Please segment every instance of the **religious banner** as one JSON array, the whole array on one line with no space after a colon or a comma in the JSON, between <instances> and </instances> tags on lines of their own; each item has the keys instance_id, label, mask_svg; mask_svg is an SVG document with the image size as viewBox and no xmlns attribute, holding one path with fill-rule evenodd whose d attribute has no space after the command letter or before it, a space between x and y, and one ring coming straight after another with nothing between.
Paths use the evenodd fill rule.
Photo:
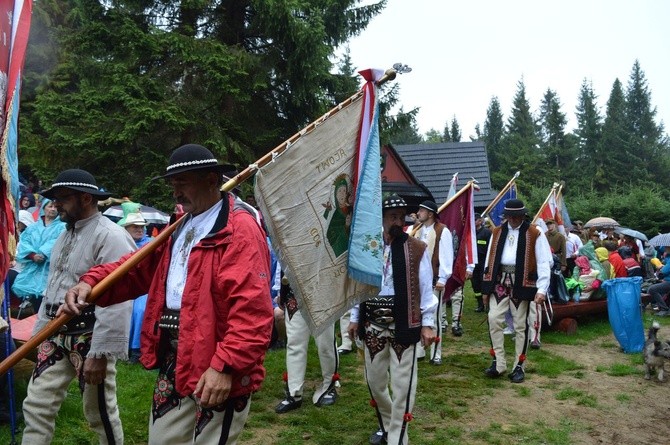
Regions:
<instances>
[{"instance_id":1,"label":"religious banner","mask_svg":"<svg viewBox=\"0 0 670 445\"><path fill-rule=\"evenodd\" d=\"M303 134L272 162L258 170L255 177L255 196L265 220L274 248L297 299L303 315L315 336L327 328L353 306L378 294L382 270L381 175L377 126L377 106L373 96L363 94L347 106L328 116L310 131ZM376 71L367 73L367 88L371 88ZM353 279L350 274L351 265L357 270L353 275L366 278L361 281ZM349 259L354 250L357 256Z\"/></svg>"},{"instance_id":2,"label":"religious banner","mask_svg":"<svg viewBox=\"0 0 670 445\"><path fill-rule=\"evenodd\" d=\"M18 174L18 121L21 78L29 32L32 6L31 0L3 0L0 4L0 71L0 164L1 171L0 186L1 201L0 206L0 276L4 279L9 268L10 256L14 254L16 246L15 233L17 206L20 193Z\"/></svg>"}]
</instances>

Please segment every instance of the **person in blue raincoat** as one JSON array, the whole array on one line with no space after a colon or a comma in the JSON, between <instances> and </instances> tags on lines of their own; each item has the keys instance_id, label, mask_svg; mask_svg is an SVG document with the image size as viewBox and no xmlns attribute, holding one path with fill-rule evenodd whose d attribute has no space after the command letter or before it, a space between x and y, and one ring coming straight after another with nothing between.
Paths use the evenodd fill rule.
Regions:
<instances>
[{"instance_id":1,"label":"person in blue raincoat","mask_svg":"<svg viewBox=\"0 0 670 445\"><path fill-rule=\"evenodd\" d=\"M35 313L38 311L47 282L52 249L58 237L65 229L65 223L61 221L56 208L52 201L48 199L43 199L39 220L25 229L21 234L20 240L17 249L16 261L21 263L22 269L16 278L11 289L16 296L25 301L29 301L32 305Z\"/></svg>"},{"instance_id":2,"label":"person in blue raincoat","mask_svg":"<svg viewBox=\"0 0 670 445\"><path fill-rule=\"evenodd\" d=\"M140 355L140 335L147 299L146 294L134 300L133 305L133 310L130 329L129 360L132 363L138 363ZM117 224L125 228L129 233L135 242L138 249L148 243L152 238L146 234L146 227L148 223L144 218L141 213L137 212L138 207L127 207L131 210L135 210L134 212L126 214Z\"/></svg>"}]
</instances>

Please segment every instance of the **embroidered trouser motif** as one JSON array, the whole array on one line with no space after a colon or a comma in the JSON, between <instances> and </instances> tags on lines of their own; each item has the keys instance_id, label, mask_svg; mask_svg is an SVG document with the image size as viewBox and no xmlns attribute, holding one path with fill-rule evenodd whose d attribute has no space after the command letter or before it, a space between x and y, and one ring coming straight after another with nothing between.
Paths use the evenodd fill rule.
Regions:
<instances>
[{"instance_id":1,"label":"embroidered trouser motif","mask_svg":"<svg viewBox=\"0 0 670 445\"><path fill-rule=\"evenodd\" d=\"M380 428L388 434L387 443L395 445L407 444L407 423L410 417L414 405L417 380L417 369L416 344L404 345L396 342L394 337L395 333L394 329L385 328L366 323L365 332L365 375L372 400L372 404L375 408Z\"/></svg>"},{"instance_id":2,"label":"embroidered trouser motif","mask_svg":"<svg viewBox=\"0 0 670 445\"><path fill-rule=\"evenodd\" d=\"M505 355L503 325L507 311L510 310L514 321L515 337L515 359L514 366L523 366L527 350L529 301L514 298L513 293L514 277L513 273L502 272L499 280L494 289L493 298L489 298L489 305L488 320L492 354L495 361L497 371L502 373L506 372L506 359Z\"/></svg>"},{"instance_id":3,"label":"embroidered trouser motif","mask_svg":"<svg viewBox=\"0 0 670 445\"><path fill-rule=\"evenodd\" d=\"M231 445L236 443L238 437L242 430L249 412L250 404L250 395L245 395L228 400L217 406L210 408L203 408L194 395L182 396L176 391L175 376L176 355L174 351L170 351L166 355L157 377L154 389L154 397L149 429L149 445L178 444L222 444Z\"/></svg>"},{"instance_id":4,"label":"embroidered trouser motif","mask_svg":"<svg viewBox=\"0 0 670 445\"><path fill-rule=\"evenodd\" d=\"M97 433L99 444L123 444L123 432L116 399L116 371L114 358L107 358L106 380L100 385L91 385L85 384L83 376L84 360L90 349L91 333L79 335L58 335L45 341L39 346L37 363L28 387L28 392L23 404L23 411L26 425L21 442L25 444L51 443L54 434L56 417L72 380L76 378L82 395L83 412L92 430Z\"/></svg>"}]
</instances>

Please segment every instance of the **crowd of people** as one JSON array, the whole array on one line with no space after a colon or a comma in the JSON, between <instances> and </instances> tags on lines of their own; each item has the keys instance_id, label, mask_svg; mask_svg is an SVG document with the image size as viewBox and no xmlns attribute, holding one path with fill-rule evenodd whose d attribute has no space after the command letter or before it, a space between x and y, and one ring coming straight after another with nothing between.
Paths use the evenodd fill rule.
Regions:
<instances>
[{"instance_id":1,"label":"crowd of people","mask_svg":"<svg viewBox=\"0 0 670 445\"><path fill-rule=\"evenodd\" d=\"M244 202L233 192L221 192L221 186L234 167L220 163L203 145L187 144L173 151L162 179L171 186L177 207L171 227L176 228L167 241L143 248L150 240L138 203L125 203L123 218L115 224L99 212L97 202L109 196L90 173L76 168L61 172L37 203L22 199L19 220L23 225L16 258L20 270L11 290L37 313L36 331L63 312L73 317L62 329L41 344L23 405L23 444L49 443L55 432L55 420L71 380L77 381L81 392L84 416L102 444L123 443L123 430L116 400L116 361L139 361L146 369L157 369L148 433L148 444L211 443L235 444L249 415L251 399L265 377L264 358L269 347L286 350L285 396L273 409L281 416L302 407L310 331L273 251L252 195ZM455 248L451 230L439 222L436 202L426 201L419 206L415 224L408 224L408 205L401 196L390 195L382 203L383 241L382 285L378 296L352 308L340 322L342 342L338 348L335 323L315 338L322 378L312 395L312 403L320 408L337 404L339 355L361 348L375 425L368 439L371 444L406 444L416 396L419 362L441 367L445 335L464 336L463 287L445 296L445 286L453 271ZM546 221L546 232L530 221L524 202L513 198L505 203L503 224L492 228L481 214L476 214L477 258L467 258L466 278L470 280L477 303L476 312L487 314L491 361L481 372L492 380L504 376L516 385L524 382L529 349L541 348L540 335L544 303L557 295L555 280L577 301L600 298L599 282L610 278L639 275L660 280L649 288L660 317L670 312L664 295L670 290L670 248L661 255L629 236L620 237L612 230L587 230L576 220L566 235L559 233L556 221ZM140 248L146 257L103 291L92 305L87 302L95 286L111 273L126 266ZM514 355L510 358L505 349L505 333L514 333ZM38 219L33 219L34 206L39 206Z\"/></svg>"}]
</instances>

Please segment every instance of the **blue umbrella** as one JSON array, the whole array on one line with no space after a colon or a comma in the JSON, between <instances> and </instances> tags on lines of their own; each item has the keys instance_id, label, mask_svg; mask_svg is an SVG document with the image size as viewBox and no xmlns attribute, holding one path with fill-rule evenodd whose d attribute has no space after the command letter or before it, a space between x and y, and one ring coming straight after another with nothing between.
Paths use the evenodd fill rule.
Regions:
<instances>
[{"instance_id":1,"label":"blue umbrella","mask_svg":"<svg viewBox=\"0 0 670 445\"><path fill-rule=\"evenodd\" d=\"M636 230L628 228L616 228L613 230L617 233L633 237L644 241L648 241L648 239L646 235Z\"/></svg>"}]
</instances>

